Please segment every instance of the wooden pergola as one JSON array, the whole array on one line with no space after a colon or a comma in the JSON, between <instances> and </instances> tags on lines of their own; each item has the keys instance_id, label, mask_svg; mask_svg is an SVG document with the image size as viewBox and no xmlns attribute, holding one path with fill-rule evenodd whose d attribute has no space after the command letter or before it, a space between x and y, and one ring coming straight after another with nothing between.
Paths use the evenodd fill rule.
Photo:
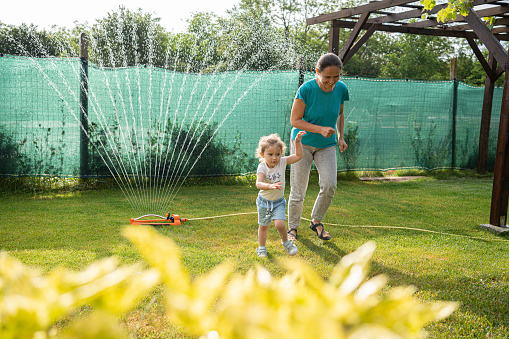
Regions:
<instances>
[{"instance_id":1,"label":"wooden pergola","mask_svg":"<svg viewBox=\"0 0 509 339\"><path fill-rule=\"evenodd\" d=\"M446 7L449 3L437 4L431 11L423 11L423 6L419 1L401 0L382 0L355 7L349 8L307 19L307 25L331 22L329 37L329 51L338 55L345 65L375 31L461 38L465 38L480 62L486 73L486 78L479 139L479 155L477 169L478 173L485 173L487 160L490 123L495 81L505 72L505 77L499 127L494 174L490 218L489 228L498 232L505 232L509 195L509 90L508 53L499 41L509 41L509 3L501 1L487 0L473 0L468 16L458 15L455 21L437 22L436 15L438 11ZM341 49L339 45L339 32L341 28L352 29L351 33ZM489 51L488 60L484 57L475 40L479 40ZM487 26L482 17L493 17L495 21L492 28ZM359 37L361 31L365 32ZM426 18L422 18L424 13Z\"/></svg>"}]
</instances>

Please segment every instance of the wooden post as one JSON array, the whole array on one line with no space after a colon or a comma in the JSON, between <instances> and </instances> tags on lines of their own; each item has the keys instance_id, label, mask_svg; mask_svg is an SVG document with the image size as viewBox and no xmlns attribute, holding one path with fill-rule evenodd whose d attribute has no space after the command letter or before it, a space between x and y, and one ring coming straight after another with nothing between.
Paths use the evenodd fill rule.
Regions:
<instances>
[{"instance_id":1,"label":"wooden post","mask_svg":"<svg viewBox=\"0 0 509 339\"><path fill-rule=\"evenodd\" d=\"M88 152L88 146L89 142L88 135L88 38L85 32L80 35L79 59L81 64L80 81L80 132L80 176L84 177L89 175Z\"/></svg>"},{"instance_id":2,"label":"wooden post","mask_svg":"<svg viewBox=\"0 0 509 339\"><path fill-rule=\"evenodd\" d=\"M481 121L480 125L479 146L479 150L477 168L477 173L482 174L486 174L488 153L489 136L491 116L495 81L487 74L486 76ZM494 56L490 53L489 55L488 62L489 67L493 73L495 73L497 66Z\"/></svg>"},{"instance_id":3,"label":"wooden post","mask_svg":"<svg viewBox=\"0 0 509 339\"><path fill-rule=\"evenodd\" d=\"M494 173L490 219L490 224L495 226L506 227L509 192L509 149L508 145L509 119L509 83L508 60L505 61L505 76L499 126L497 146Z\"/></svg>"},{"instance_id":4,"label":"wooden post","mask_svg":"<svg viewBox=\"0 0 509 339\"><path fill-rule=\"evenodd\" d=\"M457 80L457 58L453 57L451 60L450 65L450 80Z\"/></svg>"},{"instance_id":5,"label":"wooden post","mask_svg":"<svg viewBox=\"0 0 509 339\"><path fill-rule=\"evenodd\" d=\"M304 56L300 55L297 60L297 66L299 70L299 78L298 89L304 82L304 77L305 67Z\"/></svg>"},{"instance_id":6,"label":"wooden post","mask_svg":"<svg viewBox=\"0 0 509 339\"><path fill-rule=\"evenodd\" d=\"M337 55L338 55L339 51L339 21L337 20L332 20L330 29L329 34L329 53L333 53Z\"/></svg>"}]
</instances>

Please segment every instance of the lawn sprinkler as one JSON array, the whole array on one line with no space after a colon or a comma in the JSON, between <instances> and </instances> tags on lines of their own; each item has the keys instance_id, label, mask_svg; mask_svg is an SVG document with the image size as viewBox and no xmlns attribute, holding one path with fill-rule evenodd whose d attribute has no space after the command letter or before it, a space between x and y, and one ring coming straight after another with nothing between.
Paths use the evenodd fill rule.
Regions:
<instances>
[{"instance_id":1,"label":"lawn sprinkler","mask_svg":"<svg viewBox=\"0 0 509 339\"><path fill-rule=\"evenodd\" d=\"M188 221L188 218L182 218L178 215L172 214L167 213L165 217L159 215L151 214L146 215L136 218L130 218L130 224L143 225L150 225L154 226L165 225L176 226L181 225L182 222ZM143 219L147 217L158 217L158 219Z\"/></svg>"}]
</instances>

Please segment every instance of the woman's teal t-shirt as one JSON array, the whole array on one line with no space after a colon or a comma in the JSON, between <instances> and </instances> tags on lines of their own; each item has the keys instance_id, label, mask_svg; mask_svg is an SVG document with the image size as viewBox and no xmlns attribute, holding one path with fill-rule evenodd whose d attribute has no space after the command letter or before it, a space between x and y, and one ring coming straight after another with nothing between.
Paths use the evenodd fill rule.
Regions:
<instances>
[{"instance_id":1,"label":"woman's teal t-shirt","mask_svg":"<svg viewBox=\"0 0 509 339\"><path fill-rule=\"evenodd\" d=\"M303 118L303 120L312 124L334 128L336 128L336 123L339 117L340 107L349 97L347 86L339 80L331 92L325 92L320 88L315 78L304 83L299 89L295 97L297 99L302 99L306 106ZM326 148L336 145L337 136L334 134L328 138L323 137L321 134L317 133L306 132L302 139L303 144L318 148ZM294 140L300 129L294 127L292 130L292 139Z\"/></svg>"}]
</instances>

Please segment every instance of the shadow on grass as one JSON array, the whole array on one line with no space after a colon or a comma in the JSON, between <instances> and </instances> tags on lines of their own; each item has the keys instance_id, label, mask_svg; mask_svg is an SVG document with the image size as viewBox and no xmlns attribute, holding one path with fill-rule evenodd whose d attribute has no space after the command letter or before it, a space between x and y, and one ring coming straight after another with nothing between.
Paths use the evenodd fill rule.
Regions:
<instances>
[{"instance_id":1,"label":"shadow on grass","mask_svg":"<svg viewBox=\"0 0 509 339\"><path fill-rule=\"evenodd\" d=\"M320 240L323 244L323 246L318 245L309 239L304 237L299 237L298 243L300 243L314 253L322 257L323 260L334 265L335 265L339 262L341 258L348 253L336 246L332 239L328 241Z\"/></svg>"}]
</instances>

